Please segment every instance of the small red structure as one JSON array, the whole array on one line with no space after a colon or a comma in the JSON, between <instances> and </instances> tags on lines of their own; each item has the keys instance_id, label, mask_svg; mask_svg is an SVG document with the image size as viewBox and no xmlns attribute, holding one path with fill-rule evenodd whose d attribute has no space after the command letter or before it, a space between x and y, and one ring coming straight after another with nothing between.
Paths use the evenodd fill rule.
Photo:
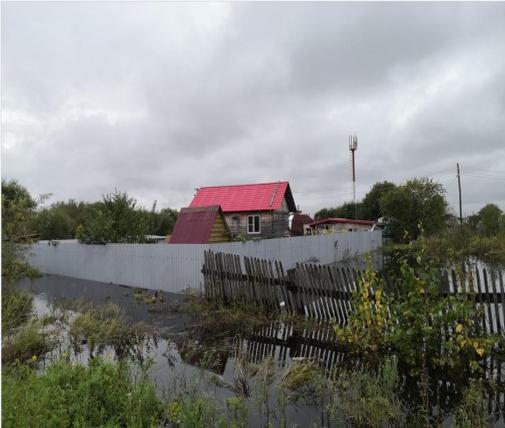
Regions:
<instances>
[{"instance_id":1,"label":"small red structure","mask_svg":"<svg viewBox=\"0 0 505 428\"><path fill-rule=\"evenodd\" d=\"M218 205L213 206L186 208L182 208L179 214L170 239L170 244L194 244L224 242L229 242L231 239L231 235L224 219L222 211Z\"/></svg>"}]
</instances>

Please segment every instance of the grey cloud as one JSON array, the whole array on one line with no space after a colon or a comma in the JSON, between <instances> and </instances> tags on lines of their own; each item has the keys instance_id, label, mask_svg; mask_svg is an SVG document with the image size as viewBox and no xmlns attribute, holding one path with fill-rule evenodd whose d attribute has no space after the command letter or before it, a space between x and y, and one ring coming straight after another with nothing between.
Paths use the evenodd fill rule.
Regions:
<instances>
[{"instance_id":1,"label":"grey cloud","mask_svg":"<svg viewBox=\"0 0 505 428\"><path fill-rule=\"evenodd\" d=\"M362 195L374 182L386 180L398 182L414 176L434 175L447 187L449 200L454 205L454 163L483 170L505 171L505 84L502 78L505 71L505 8L504 4L444 3L140 3L7 3L2 6L2 176L18 178L36 193L54 192L54 199L74 198L92 200L116 187L128 191L147 207L156 199L160 206L181 207L190 201L196 186L289 179L299 205L308 212L352 198L347 134L358 133L358 195ZM505 196L496 174L466 179L465 210L469 212L492 200L505 208Z\"/></svg>"}]
</instances>

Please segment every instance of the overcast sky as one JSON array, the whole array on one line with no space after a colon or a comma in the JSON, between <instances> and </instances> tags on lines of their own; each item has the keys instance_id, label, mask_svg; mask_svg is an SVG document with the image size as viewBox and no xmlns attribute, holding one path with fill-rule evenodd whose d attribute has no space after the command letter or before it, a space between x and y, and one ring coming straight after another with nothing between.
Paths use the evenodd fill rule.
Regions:
<instances>
[{"instance_id":1,"label":"overcast sky","mask_svg":"<svg viewBox=\"0 0 505 428\"><path fill-rule=\"evenodd\" d=\"M352 199L352 190L348 134L358 134L357 165L358 197L362 197L374 182L387 180L400 183L412 177L431 176L444 184L451 207L457 208L456 162L462 165L463 212L468 214L493 201L505 210L505 3L141 3L112 2L73 3L2 3L1 75L2 89L2 177L19 179L33 194L52 192L51 202L70 198L92 201L115 189L125 190L147 208L157 199L159 207L181 208L189 203L197 186L288 180L300 209L312 214L322 207L335 206Z\"/></svg>"}]
</instances>

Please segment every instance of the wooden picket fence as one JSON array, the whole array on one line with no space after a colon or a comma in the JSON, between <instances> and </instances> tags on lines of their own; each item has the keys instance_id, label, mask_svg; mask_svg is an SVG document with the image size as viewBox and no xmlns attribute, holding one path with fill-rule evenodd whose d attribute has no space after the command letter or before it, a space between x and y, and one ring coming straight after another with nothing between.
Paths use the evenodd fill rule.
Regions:
<instances>
[{"instance_id":1,"label":"wooden picket fence","mask_svg":"<svg viewBox=\"0 0 505 428\"><path fill-rule=\"evenodd\" d=\"M309 360L315 363L324 370L326 376L330 378L338 377L341 369L346 368L355 371L367 371L371 368L362 357L357 354L348 352L345 348L339 345L332 327L323 323L319 324L317 328L308 329L302 327L298 328L289 323L275 322L269 325L258 328L245 338L237 336L234 341L234 357L244 359L253 364L259 364L267 358L271 358L278 367L287 367L294 361ZM484 397L488 410L496 420L505 418L505 362L502 358L489 355L482 360L483 376L497 386L485 392ZM433 390L434 397L433 402L440 406L450 406L451 397L461 395L461 385L453 381L446 379L441 375L437 388Z\"/></svg>"},{"instance_id":2,"label":"wooden picket fence","mask_svg":"<svg viewBox=\"0 0 505 428\"><path fill-rule=\"evenodd\" d=\"M352 309L352 296L363 274L363 270L343 264L323 265L299 263L293 269L285 270L280 262L217 252L209 251L204 252L204 263L202 271L204 278L204 291L206 298L226 304L242 303L260 306L268 311L283 311L300 314L319 320L333 320L344 326ZM488 333L505 333L505 291L502 271L490 270L482 267L472 269L461 280L454 269L446 273L445 289L440 290L441 295L452 295L471 290L477 307L484 307L482 323Z\"/></svg>"}]
</instances>

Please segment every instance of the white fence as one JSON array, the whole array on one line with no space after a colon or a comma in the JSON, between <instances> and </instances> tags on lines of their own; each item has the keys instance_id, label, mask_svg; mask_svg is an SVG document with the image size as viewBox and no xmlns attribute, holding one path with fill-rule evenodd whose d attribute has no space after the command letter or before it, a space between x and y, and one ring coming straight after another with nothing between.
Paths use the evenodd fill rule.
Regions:
<instances>
[{"instance_id":1,"label":"white fence","mask_svg":"<svg viewBox=\"0 0 505 428\"><path fill-rule=\"evenodd\" d=\"M328 235L309 236L217 244L125 244L85 245L70 241L60 241L56 246L44 240L31 247L31 263L44 273L61 275L107 283L119 284L173 292L179 292L188 288L201 288L203 277L201 271L203 263L203 252L210 248L215 251L281 261L285 269L291 268L298 262L312 261L324 264L338 261L378 249L382 242L382 235L380 231L372 232L353 232Z\"/></svg>"}]
</instances>

